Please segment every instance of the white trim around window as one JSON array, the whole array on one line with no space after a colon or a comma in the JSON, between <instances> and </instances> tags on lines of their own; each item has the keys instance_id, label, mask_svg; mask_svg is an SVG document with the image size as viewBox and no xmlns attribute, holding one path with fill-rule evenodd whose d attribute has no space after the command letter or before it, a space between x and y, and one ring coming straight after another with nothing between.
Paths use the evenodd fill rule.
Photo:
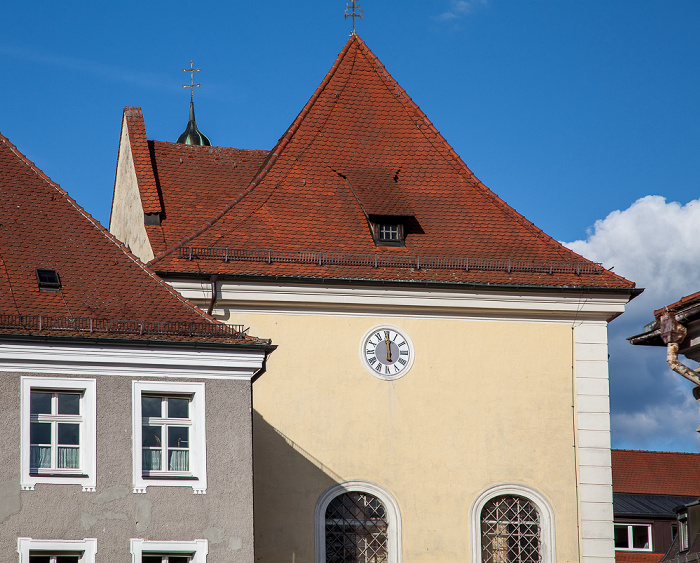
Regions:
<instances>
[{"instance_id":1,"label":"white trim around window","mask_svg":"<svg viewBox=\"0 0 700 563\"><path fill-rule=\"evenodd\" d=\"M205 398L205 384L201 382L174 382L132 381L132 406L133 421L132 425L133 493L145 493L148 486L169 486L192 487L195 494L204 494L207 488L206 465ZM144 446L143 441L144 426L162 426L161 439L166 443L168 427L187 428L187 446L188 466L186 470L164 467L159 471L151 471L143 467ZM153 397L170 398L186 398L189 402L187 418L167 419L167 411L163 412L162 417L144 417L142 411L142 397L149 395ZM166 456L164 452L160 462L165 465ZM167 448L169 444L165 443L163 447Z\"/></svg>"},{"instance_id":2,"label":"white trim around window","mask_svg":"<svg viewBox=\"0 0 700 563\"><path fill-rule=\"evenodd\" d=\"M471 504L469 522L471 563L482 563L481 526L481 517L482 511L487 502L497 496L517 496L522 497L532 502L538 510L540 518L541 542L541 549L542 563L552 563L556 562L555 553L554 513L547 499L537 490L525 485L514 483L500 483L492 486L482 492Z\"/></svg>"},{"instance_id":3,"label":"white trim around window","mask_svg":"<svg viewBox=\"0 0 700 563\"><path fill-rule=\"evenodd\" d=\"M97 538L88 538L81 540L53 540L35 539L24 537L19 537L17 545L17 550L19 554L19 563L29 563L30 552L35 551L41 551L53 555L61 555L62 553L81 554L80 559L80 563L95 563L95 558L97 551Z\"/></svg>"},{"instance_id":4,"label":"white trim around window","mask_svg":"<svg viewBox=\"0 0 700 563\"><path fill-rule=\"evenodd\" d=\"M21 379L21 490L34 490L36 484L74 484L81 485L84 492L95 492L96 488L96 383L95 379L39 377L26 376ZM62 423L79 425L78 467L74 469L55 468L56 462L49 464L55 469L47 468L37 469L31 467L31 451L30 438L33 418L40 424L40 416L47 417L43 424L52 426L50 444L55 459L57 449L56 438L57 434L54 430ZM52 393L57 396L64 392L80 395L80 415L62 415L53 407L50 415L31 415L31 399L33 391ZM58 403L56 397L52 403Z\"/></svg>"},{"instance_id":5,"label":"white trim around window","mask_svg":"<svg viewBox=\"0 0 700 563\"><path fill-rule=\"evenodd\" d=\"M385 507L387 522L387 563L401 563L402 559L401 546L401 518L398 504L395 498L387 491L378 485L369 481L359 480L349 480L332 486L323 492L316 503L314 515L315 563L326 563L326 510L330 502L339 495L349 492L360 492L372 495L379 499Z\"/></svg>"},{"instance_id":6,"label":"white trim around window","mask_svg":"<svg viewBox=\"0 0 700 563\"><path fill-rule=\"evenodd\" d=\"M132 555L132 563L141 563L143 554L191 555L191 563L206 563L208 552L208 540L204 539L199 539L191 541L147 541L143 539L130 539L130 551Z\"/></svg>"}]
</instances>

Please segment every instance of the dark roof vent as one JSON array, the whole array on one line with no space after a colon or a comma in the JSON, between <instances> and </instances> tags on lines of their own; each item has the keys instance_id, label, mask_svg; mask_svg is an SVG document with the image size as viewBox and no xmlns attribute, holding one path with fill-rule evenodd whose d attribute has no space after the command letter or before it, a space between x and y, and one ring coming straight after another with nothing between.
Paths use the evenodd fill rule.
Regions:
<instances>
[{"instance_id":1,"label":"dark roof vent","mask_svg":"<svg viewBox=\"0 0 700 563\"><path fill-rule=\"evenodd\" d=\"M36 275L38 283L39 288L42 289L56 290L60 288L61 284L59 275L57 271L52 269L44 269L36 268Z\"/></svg>"}]
</instances>

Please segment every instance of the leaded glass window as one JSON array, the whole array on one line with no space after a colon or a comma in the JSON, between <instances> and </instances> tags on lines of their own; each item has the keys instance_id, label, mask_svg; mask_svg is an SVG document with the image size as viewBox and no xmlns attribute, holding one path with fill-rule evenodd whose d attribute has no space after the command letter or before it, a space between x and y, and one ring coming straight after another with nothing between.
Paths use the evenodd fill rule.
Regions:
<instances>
[{"instance_id":1,"label":"leaded glass window","mask_svg":"<svg viewBox=\"0 0 700 563\"><path fill-rule=\"evenodd\" d=\"M506 495L493 498L485 504L481 514L481 531L482 563L538 563L542 561L541 546L541 529L539 512L532 502L523 497Z\"/></svg>"},{"instance_id":2,"label":"leaded glass window","mask_svg":"<svg viewBox=\"0 0 700 563\"><path fill-rule=\"evenodd\" d=\"M377 497L363 492L346 492L335 497L326 507L325 522L326 563L387 563L387 531L388 525L385 507Z\"/></svg>"}]
</instances>

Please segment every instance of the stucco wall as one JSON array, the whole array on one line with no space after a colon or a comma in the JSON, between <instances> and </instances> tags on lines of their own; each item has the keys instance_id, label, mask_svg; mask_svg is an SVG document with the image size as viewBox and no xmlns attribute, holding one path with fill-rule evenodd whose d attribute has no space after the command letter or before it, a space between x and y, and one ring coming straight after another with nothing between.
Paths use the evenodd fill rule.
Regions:
<instances>
[{"instance_id":1,"label":"stucco wall","mask_svg":"<svg viewBox=\"0 0 700 563\"><path fill-rule=\"evenodd\" d=\"M132 493L132 377L97 376L97 489L95 493L82 492L78 485L37 484L34 491L20 491L20 374L1 373L3 407L0 412L2 462L0 473L0 563L17 562L17 537L31 537L37 539L80 539L93 537L98 539L97 562L131 561L129 538L188 541L196 539L209 539L208 563L238 562L253 563L253 550L250 384L246 381L205 380L208 488L205 494L194 495L191 487L167 487L149 486L145 494ZM143 378L138 381L162 381L155 378Z\"/></svg>"},{"instance_id":2,"label":"stucco wall","mask_svg":"<svg viewBox=\"0 0 700 563\"><path fill-rule=\"evenodd\" d=\"M575 444L573 342L571 325L560 324L388 317L380 320L401 328L415 343L415 362L410 372L396 382L375 379L361 364L359 351L361 336L381 322L371 316L242 314L234 312L230 316L251 327L251 333L268 335L278 347L268 360L266 373L254 385L254 422L256 553L258 562L314 562L313 515L316 501L325 489L343 480L364 479L382 486L397 499L403 524L402 551L404 562L469 561L469 506L485 488L501 482L515 482L537 489L549 502L554 510L557 562L580 561Z\"/></svg>"},{"instance_id":3,"label":"stucco wall","mask_svg":"<svg viewBox=\"0 0 700 563\"><path fill-rule=\"evenodd\" d=\"M133 158L126 123L126 117L124 117L121 134L110 221L110 232L129 247L133 253L144 262L150 261L154 255L150 245L144 224L144 216Z\"/></svg>"}]
</instances>

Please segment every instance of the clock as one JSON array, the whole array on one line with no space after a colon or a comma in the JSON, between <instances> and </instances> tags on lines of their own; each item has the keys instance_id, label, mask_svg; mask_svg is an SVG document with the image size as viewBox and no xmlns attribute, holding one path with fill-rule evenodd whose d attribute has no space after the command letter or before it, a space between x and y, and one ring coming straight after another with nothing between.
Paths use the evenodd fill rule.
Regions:
<instances>
[{"instance_id":1,"label":"clock","mask_svg":"<svg viewBox=\"0 0 700 563\"><path fill-rule=\"evenodd\" d=\"M383 325L374 328L365 335L361 342L360 354L364 365L368 371L377 377L388 380L398 379L407 373L413 364L414 352L411 340L395 326Z\"/></svg>"}]
</instances>

